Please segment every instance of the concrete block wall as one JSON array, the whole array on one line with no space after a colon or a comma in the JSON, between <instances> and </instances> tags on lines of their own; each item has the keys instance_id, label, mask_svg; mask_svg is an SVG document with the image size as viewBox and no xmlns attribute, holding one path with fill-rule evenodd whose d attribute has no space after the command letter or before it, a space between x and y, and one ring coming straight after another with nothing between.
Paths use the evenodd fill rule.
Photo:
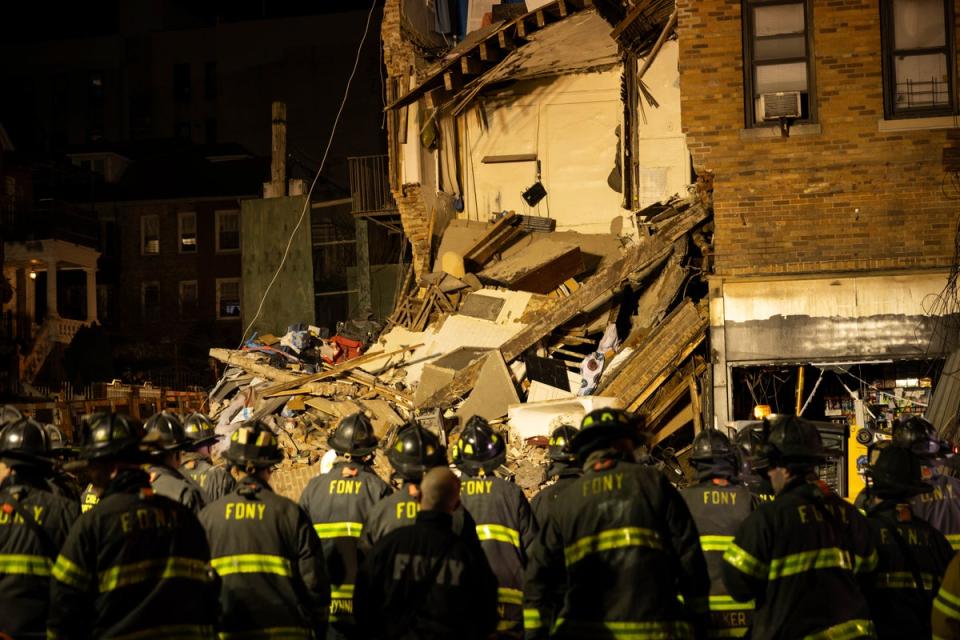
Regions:
<instances>
[{"instance_id":1,"label":"concrete block wall","mask_svg":"<svg viewBox=\"0 0 960 640\"><path fill-rule=\"evenodd\" d=\"M946 129L881 131L878 122L884 120L880 14L876 0L813 0L812 30L819 133L759 139L744 137L744 87L742 47L741 0L678 0L682 119L695 170L715 172L716 274L722 276L847 272L944 267L951 262L960 195L941 168L941 152L947 141Z\"/></svg>"}]
</instances>

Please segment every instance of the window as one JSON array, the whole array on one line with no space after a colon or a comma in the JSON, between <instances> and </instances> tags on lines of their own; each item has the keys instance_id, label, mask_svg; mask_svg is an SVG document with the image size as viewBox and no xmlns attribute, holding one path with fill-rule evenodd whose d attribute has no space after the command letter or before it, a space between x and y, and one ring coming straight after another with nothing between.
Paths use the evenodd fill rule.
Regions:
<instances>
[{"instance_id":1,"label":"window","mask_svg":"<svg viewBox=\"0 0 960 640\"><path fill-rule=\"evenodd\" d=\"M240 285L240 278L231 278L229 279L217 279L216 284L217 319L239 319L241 306Z\"/></svg>"},{"instance_id":2,"label":"window","mask_svg":"<svg viewBox=\"0 0 960 640\"><path fill-rule=\"evenodd\" d=\"M217 96L217 65L215 61L209 61L205 63L204 74L204 97L209 100L215 99Z\"/></svg>"},{"instance_id":3,"label":"window","mask_svg":"<svg viewBox=\"0 0 960 640\"><path fill-rule=\"evenodd\" d=\"M198 308L198 283L195 281L181 281L179 284L179 307L181 317L188 318L196 316Z\"/></svg>"},{"instance_id":4,"label":"window","mask_svg":"<svg viewBox=\"0 0 960 640\"><path fill-rule=\"evenodd\" d=\"M942 0L882 0L885 114L887 118L949 115L955 112L953 54L953 30L945 27L953 24L953 2Z\"/></svg>"},{"instance_id":5,"label":"window","mask_svg":"<svg viewBox=\"0 0 960 640\"><path fill-rule=\"evenodd\" d=\"M180 212L178 215L178 244L180 253L195 253L197 250L196 215L194 212Z\"/></svg>"},{"instance_id":6,"label":"window","mask_svg":"<svg viewBox=\"0 0 960 640\"><path fill-rule=\"evenodd\" d=\"M811 0L796 1L782 0L744 0L743 12L746 103L746 125L750 127L776 124L779 119L761 111L761 97L765 96L763 103L771 103L778 97L785 110L792 111L789 99L794 92L799 93L800 117L793 121L811 122L815 120L815 99L810 34Z\"/></svg>"},{"instance_id":7,"label":"window","mask_svg":"<svg viewBox=\"0 0 960 640\"><path fill-rule=\"evenodd\" d=\"M215 219L216 233L216 252L234 252L240 250L240 215L239 211L217 211Z\"/></svg>"},{"instance_id":8,"label":"window","mask_svg":"<svg viewBox=\"0 0 960 640\"><path fill-rule=\"evenodd\" d=\"M140 217L141 229L141 251L142 255L154 255L159 254L160 250L159 227L159 217L156 215L145 215Z\"/></svg>"},{"instance_id":9,"label":"window","mask_svg":"<svg viewBox=\"0 0 960 640\"><path fill-rule=\"evenodd\" d=\"M143 320L161 320L160 307L160 287L159 282L154 281L152 282L144 282L141 286L141 309Z\"/></svg>"},{"instance_id":10,"label":"window","mask_svg":"<svg viewBox=\"0 0 960 640\"><path fill-rule=\"evenodd\" d=\"M176 63L173 68L173 77L174 99L178 101L189 101L191 94L191 76L189 63Z\"/></svg>"}]
</instances>

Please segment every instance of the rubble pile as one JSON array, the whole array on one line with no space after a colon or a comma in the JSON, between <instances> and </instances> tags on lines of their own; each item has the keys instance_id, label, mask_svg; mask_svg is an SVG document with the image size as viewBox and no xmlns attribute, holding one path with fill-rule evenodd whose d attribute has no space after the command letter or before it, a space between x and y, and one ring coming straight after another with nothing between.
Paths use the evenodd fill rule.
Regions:
<instances>
[{"instance_id":1,"label":"rubble pile","mask_svg":"<svg viewBox=\"0 0 960 640\"><path fill-rule=\"evenodd\" d=\"M674 436L689 423L699 430L703 412L699 390L708 366L702 347L708 323L704 284L697 276L707 268L712 230L709 205L697 194L648 207L637 214L632 232L592 235L554 231L550 219L504 213L489 225L455 219L443 232L432 273L408 281L384 330L370 321L341 326L332 338L316 327L295 326L284 337L255 336L240 350L212 349L209 354L227 367L209 397L218 432L228 436L244 419L261 418L277 431L287 454L286 466L315 465L327 451L326 438L341 417L361 410L369 415L380 438L388 442L394 429L414 417L448 442L457 437L459 427L472 415L482 415L506 434L510 443L505 469L530 496L543 484L547 436L559 423L577 424L586 411L611 405L645 413L652 446L675 445ZM377 471L388 478L390 468L378 453Z\"/></svg>"}]
</instances>

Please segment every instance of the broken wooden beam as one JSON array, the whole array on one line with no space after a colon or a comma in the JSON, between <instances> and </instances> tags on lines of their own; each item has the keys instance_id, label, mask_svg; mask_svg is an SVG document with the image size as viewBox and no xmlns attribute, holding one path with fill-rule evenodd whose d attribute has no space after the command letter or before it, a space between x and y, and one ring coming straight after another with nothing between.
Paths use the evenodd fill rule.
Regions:
<instances>
[{"instance_id":1,"label":"broken wooden beam","mask_svg":"<svg viewBox=\"0 0 960 640\"><path fill-rule=\"evenodd\" d=\"M480 75L485 69L485 67L480 60L469 56L460 57L460 68L461 72L464 76L469 75Z\"/></svg>"},{"instance_id":2,"label":"broken wooden beam","mask_svg":"<svg viewBox=\"0 0 960 640\"><path fill-rule=\"evenodd\" d=\"M526 250L489 266L476 275L482 283L506 287L513 290L547 294L555 290L568 279L580 274L584 268L582 255L579 246L543 239L530 245Z\"/></svg>"},{"instance_id":3,"label":"broken wooden beam","mask_svg":"<svg viewBox=\"0 0 960 640\"><path fill-rule=\"evenodd\" d=\"M210 348L209 355L217 360L243 369L253 374L271 381L284 382L296 382L302 378L302 374L297 374L293 372L279 369L265 364L259 363L250 358L246 357L245 352L236 351L220 348Z\"/></svg>"},{"instance_id":4,"label":"broken wooden beam","mask_svg":"<svg viewBox=\"0 0 960 640\"><path fill-rule=\"evenodd\" d=\"M464 264L468 271L474 272L482 268L490 259L494 255L505 248L514 239L523 232L519 227L520 219L515 213L511 211L496 222L491 229L472 246L464 255Z\"/></svg>"}]
</instances>

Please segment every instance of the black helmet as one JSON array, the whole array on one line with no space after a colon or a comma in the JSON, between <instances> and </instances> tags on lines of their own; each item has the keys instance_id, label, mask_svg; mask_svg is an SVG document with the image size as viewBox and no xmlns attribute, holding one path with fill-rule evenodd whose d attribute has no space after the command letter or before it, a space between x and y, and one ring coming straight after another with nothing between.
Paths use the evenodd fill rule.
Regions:
<instances>
[{"instance_id":1,"label":"black helmet","mask_svg":"<svg viewBox=\"0 0 960 640\"><path fill-rule=\"evenodd\" d=\"M571 441L571 450L577 455L579 459L583 460L593 451L621 438L627 437L633 439L637 443L643 442L638 429L640 421L621 409L605 408L592 411L583 418L580 429L573 437Z\"/></svg>"},{"instance_id":2,"label":"black helmet","mask_svg":"<svg viewBox=\"0 0 960 640\"><path fill-rule=\"evenodd\" d=\"M717 429L708 428L700 431L693 440L690 460L700 462L708 462L720 459L735 460L735 451L728 437Z\"/></svg>"},{"instance_id":3,"label":"black helmet","mask_svg":"<svg viewBox=\"0 0 960 640\"><path fill-rule=\"evenodd\" d=\"M905 498L932 491L934 487L922 481L922 472L919 458L908 448L896 446L889 446L881 449L874 463L867 468L866 475L872 482L870 489L871 494L881 498Z\"/></svg>"},{"instance_id":4,"label":"black helmet","mask_svg":"<svg viewBox=\"0 0 960 640\"><path fill-rule=\"evenodd\" d=\"M505 462L506 456L506 448L504 438L495 432L486 419L481 416L475 415L468 420L452 450L452 461L462 471L471 476L478 475L481 471L486 474L490 474Z\"/></svg>"},{"instance_id":5,"label":"black helmet","mask_svg":"<svg viewBox=\"0 0 960 640\"><path fill-rule=\"evenodd\" d=\"M194 447L202 447L211 444L220 440L221 436L216 433L213 421L206 415L198 412L194 412L185 418L183 422L183 430L187 438L192 442Z\"/></svg>"},{"instance_id":6,"label":"black helmet","mask_svg":"<svg viewBox=\"0 0 960 640\"><path fill-rule=\"evenodd\" d=\"M138 460L142 457L139 447L143 434L142 424L130 417L122 414L102 412L87 416L82 423L82 442L79 453L80 458L86 460L116 458Z\"/></svg>"},{"instance_id":7,"label":"black helmet","mask_svg":"<svg viewBox=\"0 0 960 640\"><path fill-rule=\"evenodd\" d=\"M434 467L446 465L446 453L437 436L424 428L417 421L411 421L399 429L387 450L387 458L399 476L406 480L413 482L419 482L426 471Z\"/></svg>"},{"instance_id":8,"label":"black helmet","mask_svg":"<svg viewBox=\"0 0 960 640\"><path fill-rule=\"evenodd\" d=\"M21 412L15 407L11 405L3 405L0 409L0 429L19 420L23 417Z\"/></svg>"},{"instance_id":9,"label":"black helmet","mask_svg":"<svg viewBox=\"0 0 960 640\"><path fill-rule=\"evenodd\" d=\"M328 441L329 446L340 454L361 457L367 456L375 450L378 444L378 439L375 434L372 423L363 412L357 412L343 418Z\"/></svg>"},{"instance_id":10,"label":"black helmet","mask_svg":"<svg viewBox=\"0 0 960 640\"><path fill-rule=\"evenodd\" d=\"M64 431L59 427L53 424L44 424L43 427L46 433L48 442L48 448L51 454L61 456L72 455L74 451L70 444Z\"/></svg>"},{"instance_id":11,"label":"black helmet","mask_svg":"<svg viewBox=\"0 0 960 640\"><path fill-rule=\"evenodd\" d=\"M187 437L184 427L177 415L167 411L162 411L148 419L145 425L146 434L143 440L143 444L165 451L178 451L195 446L194 442Z\"/></svg>"},{"instance_id":12,"label":"black helmet","mask_svg":"<svg viewBox=\"0 0 960 640\"><path fill-rule=\"evenodd\" d=\"M772 464L817 464L826 457L820 432L812 422L801 417L792 415L772 414L764 418L764 426L766 438L763 448L763 454Z\"/></svg>"},{"instance_id":13,"label":"black helmet","mask_svg":"<svg viewBox=\"0 0 960 640\"><path fill-rule=\"evenodd\" d=\"M34 464L43 464L48 462L49 448L47 435L43 425L32 418L22 416L20 419L4 427L0 432L0 457L15 462Z\"/></svg>"},{"instance_id":14,"label":"black helmet","mask_svg":"<svg viewBox=\"0 0 960 640\"><path fill-rule=\"evenodd\" d=\"M764 439L761 433L750 427L745 427L738 432L735 438L741 460L741 470L745 473L764 470L768 467L768 461L763 454L763 449Z\"/></svg>"},{"instance_id":15,"label":"black helmet","mask_svg":"<svg viewBox=\"0 0 960 640\"><path fill-rule=\"evenodd\" d=\"M259 420L250 420L242 424L230 436L229 446L224 456L230 463L248 471L271 467L283 461L283 455L274 432Z\"/></svg>"},{"instance_id":16,"label":"black helmet","mask_svg":"<svg viewBox=\"0 0 960 640\"><path fill-rule=\"evenodd\" d=\"M945 452L944 443L939 439L935 426L921 416L913 416L903 420L894 422L892 440L895 446L909 449L918 457L922 459L932 459Z\"/></svg>"},{"instance_id":17,"label":"black helmet","mask_svg":"<svg viewBox=\"0 0 960 640\"><path fill-rule=\"evenodd\" d=\"M565 424L561 424L551 432L548 442L548 455L551 460L558 462L563 462L572 463L576 462L576 456L571 450L571 443L578 430L575 426Z\"/></svg>"}]
</instances>

